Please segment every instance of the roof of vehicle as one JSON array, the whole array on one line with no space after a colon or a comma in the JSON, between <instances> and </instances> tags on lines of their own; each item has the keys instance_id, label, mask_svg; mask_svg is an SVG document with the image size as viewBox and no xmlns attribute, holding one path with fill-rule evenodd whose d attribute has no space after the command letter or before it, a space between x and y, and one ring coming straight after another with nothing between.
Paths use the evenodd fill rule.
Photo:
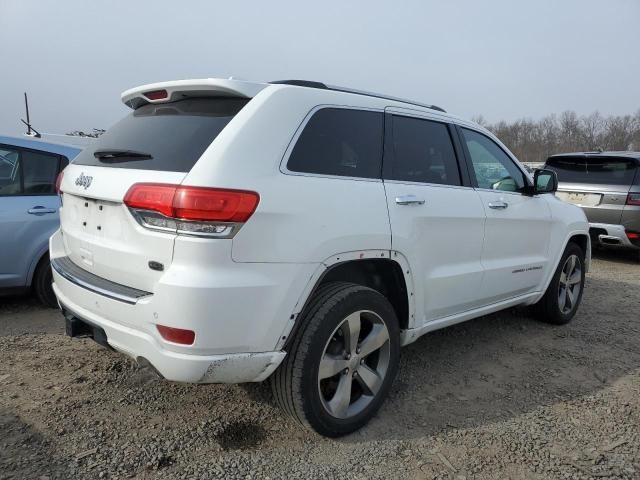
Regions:
<instances>
[{"instance_id":1,"label":"roof of vehicle","mask_svg":"<svg viewBox=\"0 0 640 480\"><path fill-rule=\"evenodd\" d=\"M605 158L621 158L635 160L636 164L640 165L640 152L634 151L596 151L594 152L580 152L556 154L549 157L546 161L559 158L573 158L580 157L586 160L595 160Z\"/></svg>"},{"instance_id":2,"label":"roof of vehicle","mask_svg":"<svg viewBox=\"0 0 640 480\"><path fill-rule=\"evenodd\" d=\"M48 142L33 138L27 138L7 136L0 136L0 144L10 145L19 147L45 151L69 157L70 159L75 157L82 149L82 147L57 143Z\"/></svg>"}]
</instances>

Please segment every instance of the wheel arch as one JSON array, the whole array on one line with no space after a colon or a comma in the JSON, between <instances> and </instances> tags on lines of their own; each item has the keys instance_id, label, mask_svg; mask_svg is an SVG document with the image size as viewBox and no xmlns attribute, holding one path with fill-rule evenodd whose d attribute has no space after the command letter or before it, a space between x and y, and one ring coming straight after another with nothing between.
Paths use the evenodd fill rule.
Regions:
<instances>
[{"instance_id":1,"label":"wheel arch","mask_svg":"<svg viewBox=\"0 0 640 480\"><path fill-rule=\"evenodd\" d=\"M31 286L33 281L33 278L37 269L40 264L49 254L48 243L47 245L39 249L36 255L35 254L31 263L29 269L27 273L26 284L27 288Z\"/></svg>"},{"instance_id":2,"label":"wheel arch","mask_svg":"<svg viewBox=\"0 0 640 480\"><path fill-rule=\"evenodd\" d=\"M386 250L369 250L336 254L322 262L322 265L310 280L290 317L286 330L282 335L278 348L286 348L302 324L298 319L320 287L329 282L343 281L365 286L378 291L388 299L394 309L399 321L399 326L401 330L413 327L415 318L414 291L414 284L411 271L405 258L398 252Z\"/></svg>"}]
</instances>

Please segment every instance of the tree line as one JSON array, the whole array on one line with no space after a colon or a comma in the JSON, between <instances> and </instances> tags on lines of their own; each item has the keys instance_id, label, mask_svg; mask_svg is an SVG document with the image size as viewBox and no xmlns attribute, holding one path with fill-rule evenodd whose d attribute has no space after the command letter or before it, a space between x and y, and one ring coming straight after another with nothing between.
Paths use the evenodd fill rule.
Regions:
<instances>
[{"instance_id":1,"label":"tree line","mask_svg":"<svg viewBox=\"0 0 640 480\"><path fill-rule=\"evenodd\" d=\"M589 115L579 116L573 111L566 111L558 115L550 115L538 120L522 119L511 122L502 121L492 124L488 122L481 116L472 119L486 128L496 135L516 156L521 162L544 162L551 154L581 151L612 150L640 150L640 109L634 115L604 116L597 111Z\"/></svg>"}]
</instances>

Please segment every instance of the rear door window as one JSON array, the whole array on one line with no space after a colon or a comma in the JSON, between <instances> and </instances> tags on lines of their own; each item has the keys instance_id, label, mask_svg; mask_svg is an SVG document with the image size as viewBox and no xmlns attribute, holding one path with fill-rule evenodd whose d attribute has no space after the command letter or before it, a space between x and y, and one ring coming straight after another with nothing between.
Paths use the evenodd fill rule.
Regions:
<instances>
[{"instance_id":1,"label":"rear door window","mask_svg":"<svg viewBox=\"0 0 640 480\"><path fill-rule=\"evenodd\" d=\"M55 188L55 180L60 168L63 157L58 155L45 152L15 148L10 146L0 145L0 195L4 196L13 195L53 195Z\"/></svg>"},{"instance_id":2,"label":"rear door window","mask_svg":"<svg viewBox=\"0 0 640 480\"><path fill-rule=\"evenodd\" d=\"M546 167L556 172L560 182L571 183L601 184L618 185L632 185L637 168L637 166L632 160L620 158L602 157L588 157L580 156L578 157L564 157L552 158L547 161Z\"/></svg>"},{"instance_id":3,"label":"rear door window","mask_svg":"<svg viewBox=\"0 0 640 480\"><path fill-rule=\"evenodd\" d=\"M383 141L383 113L353 109L325 108L315 112L305 126L292 151L287 164L288 170L295 172L348 177L381 178L382 147Z\"/></svg>"},{"instance_id":4,"label":"rear door window","mask_svg":"<svg viewBox=\"0 0 640 480\"><path fill-rule=\"evenodd\" d=\"M150 104L139 107L112 127L89 147L85 149L71 162L75 164L119 168L182 172L189 172L205 150L238 112L248 103L249 99L227 98L193 98L165 104Z\"/></svg>"},{"instance_id":5,"label":"rear door window","mask_svg":"<svg viewBox=\"0 0 640 480\"><path fill-rule=\"evenodd\" d=\"M451 138L446 124L428 120L394 115L392 121L393 143L393 159L390 178L394 180L450 185L461 185L460 174L456 157Z\"/></svg>"}]
</instances>

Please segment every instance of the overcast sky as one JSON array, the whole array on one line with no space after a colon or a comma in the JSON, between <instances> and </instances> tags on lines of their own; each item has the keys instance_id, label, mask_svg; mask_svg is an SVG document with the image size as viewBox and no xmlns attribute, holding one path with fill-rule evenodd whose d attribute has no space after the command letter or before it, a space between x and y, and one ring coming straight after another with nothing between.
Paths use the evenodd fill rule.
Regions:
<instances>
[{"instance_id":1,"label":"overcast sky","mask_svg":"<svg viewBox=\"0 0 640 480\"><path fill-rule=\"evenodd\" d=\"M62 133L75 129L108 128L128 111L119 101L122 90L145 83L176 79L232 76L248 80L309 79L434 103L466 118L481 114L489 121L535 118L569 109L582 114L598 110L604 114L632 114L640 108L640 0L570 0L344 1L160 1L0 0L0 134L19 134L24 130L18 119L23 116L23 91L29 92L32 122L41 131Z\"/></svg>"}]
</instances>

